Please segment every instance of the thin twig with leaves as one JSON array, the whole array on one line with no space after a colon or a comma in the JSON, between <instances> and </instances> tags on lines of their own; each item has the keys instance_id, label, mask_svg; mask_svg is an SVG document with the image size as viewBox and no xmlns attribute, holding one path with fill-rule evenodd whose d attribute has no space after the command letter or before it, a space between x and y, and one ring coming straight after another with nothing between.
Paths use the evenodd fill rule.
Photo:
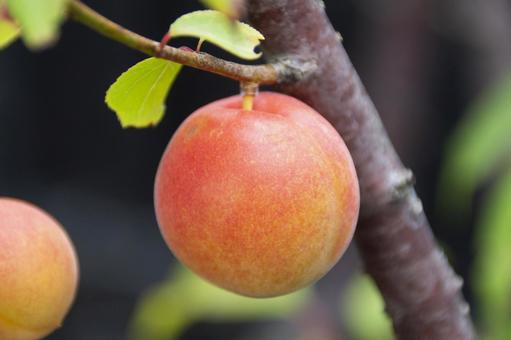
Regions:
<instances>
[{"instance_id":1,"label":"thin twig with leaves","mask_svg":"<svg viewBox=\"0 0 511 340\"><path fill-rule=\"evenodd\" d=\"M197 53L183 49L176 48L168 46L160 50L160 42L154 41L131 31L117 24L96 12L89 7L77 0L72 0L69 5L69 13L70 17L106 37L121 43L127 46L142 52L150 56L154 56L185 65L213 73L239 81L255 82L261 84L273 84L279 82L279 77L278 68L271 64L259 65L254 66L240 64L224 60L205 53Z\"/></svg>"},{"instance_id":2,"label":"thin twig with leaves","mask_svg":"<svg viewBox=\"0 0 511 340\"><path fill-rule=\"evenodd\" d=\"M77 0L69 0L68 12L70 17L109 38L146 54L221 75L241 82L265 84L278 84L280 90L304 101L323 114L336 128L347 144L355 163L360 182L362 203L360 220L356 239L367 270L378 286L385 300L387 310L392 319L397 336L401 339L456 339L471 340L475 337L467 306L461 294L461 280L456 276L436 243L420 201L413 188L413 175L403 165L389 139L374 106L340 42L339 34L334 31L325 13L323 2L316 0L249 0L247 11L250 20L266 37L263 47L272 64L249 66L226 61L206 54L166 46L162 49L159 43L130 31L104 17ZM145 65L163 74L170 69L165 65L150 59ZM27 32L35 32L34 28L22 25L26 32L25 40L31 42ZM154 100L155 110L162 110ZM147 95L142 103L150 103ZM41 42L34 40L32 45L36 46ZM170 73L166 81L172 78Z\"/></svg>"}]
</instances>

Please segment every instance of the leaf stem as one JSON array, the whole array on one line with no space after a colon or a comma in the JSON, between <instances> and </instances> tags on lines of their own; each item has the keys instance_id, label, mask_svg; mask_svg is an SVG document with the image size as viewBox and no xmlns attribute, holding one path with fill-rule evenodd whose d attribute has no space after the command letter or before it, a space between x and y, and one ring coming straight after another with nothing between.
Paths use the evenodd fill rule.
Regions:
<instances>
[{"instance_id":1,"label":"leaf stem","mask_svg":"<svg viewBox=\"0 0 511 340\"><path fill-rule=\"evenodd\" d=\"M168 60L216 74L239 81L263 84L274 84L279 82L279 74L273 64L254 65L245 65L232 62L217 58L205 53L200 53L192 52L168 46L160 49L160 42L154 41L129 30L119 25L98 13L78 0L71 0L69 6L69 14L71 18L104 36L148 55Z\"/></svg>"}]
</instances>

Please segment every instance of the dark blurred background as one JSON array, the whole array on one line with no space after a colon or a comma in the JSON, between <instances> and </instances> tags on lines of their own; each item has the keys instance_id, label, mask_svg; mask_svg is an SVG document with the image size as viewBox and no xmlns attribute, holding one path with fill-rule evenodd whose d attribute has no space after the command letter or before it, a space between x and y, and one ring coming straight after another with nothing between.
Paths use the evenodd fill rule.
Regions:
<instances>
[{"instance_id":1,"label":"dark blurred background","mask_svg":"<svg viewBox=\"0 0 511 340\"><path fill-rule=\"evenodd\" d=\"M207 73L188 68L182 72L168 98L166 115L159 127L140 130L122 130L114 113L108 110L104 102L105 89L127 68L144 58L142 54L103 38L72 21L63 26L61 39L55 47L38 53L29 52L19 41L0 54L0 195L17 197L33 202L53 214L67 229L76 246L81 266L81 280L77 299L64 325L47 339L125 339L137 300L146 289L167 277L174 260L160 236L153 212L152 192L154 175L161 155L173 132L185 117L201 105L238 92L237 83ZM472 258L472 226L477 214L477 199L468 218L438 213L436 191L446 142L472 101L490 86L499 82L511 65L511 2L507 0L325 0L326 10L335 27L343 36L346 49L380 112L393 142L404 162L416 174L418 191L440 243L444 246L457 272L467 280L465 293L472 302L472 291L468 280ZM177 16L202 7L195 1L96 1L85 2L108 17L139 33L158 40ZM316 315L316 324L325 328L323 339L339 337L345 327L331 312L324 319L317 316L334 309L332 298L352 272L361 271L355 248L349 253L332 272L318 284L316 303L304 315ZM202 323L187 328L182 339L295 339L299 337L284 326L263 322ZM204 51L231 58L207 43ZM254 329L273 329L258 336ZM182 40L171 44L193 44L192 40Z\"/></svg>"}]
</instances>

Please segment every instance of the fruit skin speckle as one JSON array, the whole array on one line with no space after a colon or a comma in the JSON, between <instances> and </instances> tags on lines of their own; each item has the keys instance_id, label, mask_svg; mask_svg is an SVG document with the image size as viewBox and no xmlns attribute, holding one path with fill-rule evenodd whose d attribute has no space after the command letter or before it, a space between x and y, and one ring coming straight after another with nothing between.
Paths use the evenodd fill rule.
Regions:
<instances>
[{"instance_id":1,"label":"fruit skin speckle","mask_svg":"<svg viewBox=\"0 0 511 340\"><path fill-rule=\"evenodd\" d=\"M10 198L0 197L0 340L30 340L43 338L61 325L74 299L78 280L78 266L76 253L70 240L59 223L42 210L26 202Z\"/></svg>"},{"instance_id":2,"label":"fruit skin speckle","mask_svg":"<svg viewBox=\"0 0 511 340\"><path fill-rule=\"evenodd\" d=\"M255 97L253 111L241 110L242 97L236 96L214 102L199 109L189 116L173 136L163 156L156 176L154 196L156 214L160 229L168 245L177 258L199 275L218 286L243 295L255 297L268 297L282 295L314 283L335 265L352 239L359 212L359 188L354 166L346 146L336 131L321 115L305 104L291 97L271 92L264 92Z\"/></svg>"}]
</instances>

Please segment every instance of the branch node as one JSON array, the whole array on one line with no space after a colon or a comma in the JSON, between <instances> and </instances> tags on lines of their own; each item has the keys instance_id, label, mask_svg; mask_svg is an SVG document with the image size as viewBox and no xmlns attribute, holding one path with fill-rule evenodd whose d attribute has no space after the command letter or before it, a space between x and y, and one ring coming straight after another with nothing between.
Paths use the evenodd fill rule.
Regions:
<instances>
[{"instance_id":1,"label":"branch node","mask_svg":"<svg viewBox=\"0 0 511 340\"><path fill-rule=\"evenodd\" d=\"M468 303L464 302L463 301L460 305L460 311L462 315L469 315L470 311L470 305Z\"/></svg>"},{"instance_id":2,"label":"branch node","mask_svg":"<svg viewBox=\"0 0 511 340\"><path fill-rule=\"evenodd\" d=\"M324 10L326 7L325 2L322 0L316 0L317 3L322 10Z\"/></svg>"},{"instance_id":3,"label":"branch node","mask_svg":"<svg viewBox=\"0 0 511 340\"><path fill-rule=\"evenodd\" d=\"M276 70L279 75L279 83L290 83L297 82L305 80L313 74L318 70L318 64L316 60L310 59L306 59L299 56L293 55L289 55L285 56L281 56L273 60L273 64Z\"/></svg>"},{"instance_id":4,"label":"branch node","mask_svg":"<svg viewBox=\"0 0 511 340\"><path fill-rule=\"evenodd\" d=\"M339 42L340 43L344 42L343 41L343 38L340 32L336 31L335 34L336 38Z\"/></svg>"},{"instance_id":5,"label":"branch node","mask_svg":"<svg viewBox=\"0 0 511 340\"><path fill-rule=\"evenodd\" d=\"M408 194L413 188L415 181L412 171L408 169L401 169L390 174L387 185L390 188L391 196L390 200L394 202L402 199L408 195ZM419 200L419 204L422 206ZM422 211L422 208L418 209Z\"/></svg>"},{"instance_id":6,"label":"branch node","mask_svg":"<svg viewBox=\"0 0 511 340\"><path fill-rule=\"evenodd\" d=\"M372 216L386 210L390 206L395 206L406 201L410 204L412 213L416 216L420 215L423 211L422 203L413 191L413 187L415 182L412 171L408 169L400 169L390 172L387 177L376 187L380 188L372 194L373 201L371 205L365 205L363 213L362 211L361 216L366 217Z\"/></svg>"},{"instance_id":7,"label":"branch node","mask_svg":"<svg viewBox=\"0 0 511 340\"><path fill-rule=\"evenodd\" d=\"M415 195L414 194L411 204L412 213L417 216L423 213L423 208L422 201Z\"/></svg>"}]
</instances>

